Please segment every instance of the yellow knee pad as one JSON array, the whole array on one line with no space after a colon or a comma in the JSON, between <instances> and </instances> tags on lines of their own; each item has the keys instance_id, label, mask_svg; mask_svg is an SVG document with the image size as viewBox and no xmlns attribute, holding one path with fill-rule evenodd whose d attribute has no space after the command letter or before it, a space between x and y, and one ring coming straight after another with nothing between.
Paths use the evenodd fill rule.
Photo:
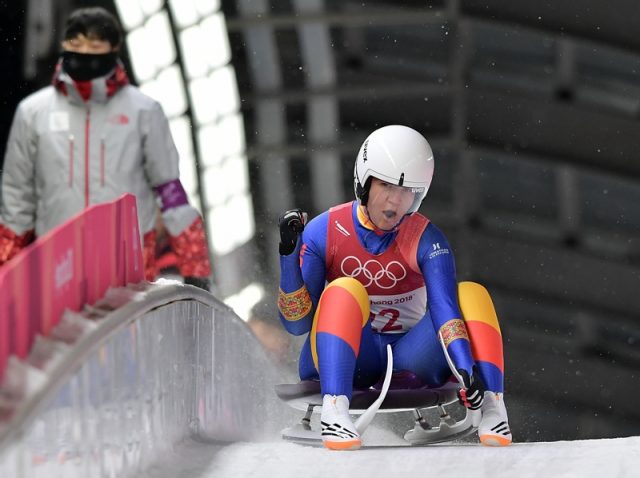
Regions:
<instances>
[{"instance_id":1,"label":"yellow knee pad","mask_svg":"<svg viewBox=\"0 0 640 478\"><path fill-rule=\"evenodd\" d=\"M487 289L478 283L467 281L458 283L458 299L460 308L465 322L474 321L484 322L494 328L500 333L500 328L493 302Z\"/></svg>"}]
</instances>

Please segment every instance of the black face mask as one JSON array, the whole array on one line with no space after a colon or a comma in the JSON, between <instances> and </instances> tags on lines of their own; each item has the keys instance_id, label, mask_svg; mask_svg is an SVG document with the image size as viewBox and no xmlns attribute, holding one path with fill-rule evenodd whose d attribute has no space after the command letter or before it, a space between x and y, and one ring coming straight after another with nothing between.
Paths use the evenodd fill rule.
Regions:
<instances>
[{"instance_id":1,"label":"black face mask","mask_svg":"<svg viewBox=\"0 0 640 478\"><path fill-rule=\"evenodd\" d=\"M73 79L77 81L88 81L105 75L111 71L116 65L118 56L116 52L112 52L101 54L96 54L80 53L69 51L63 51L62 56L62 66L65 72Z\"/></svg>"}]
</instances>

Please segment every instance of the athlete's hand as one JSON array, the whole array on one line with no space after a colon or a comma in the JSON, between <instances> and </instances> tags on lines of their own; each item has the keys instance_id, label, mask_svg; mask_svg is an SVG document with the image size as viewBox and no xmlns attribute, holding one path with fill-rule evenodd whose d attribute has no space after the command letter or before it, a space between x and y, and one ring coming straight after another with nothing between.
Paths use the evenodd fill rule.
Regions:
<instances>
[{"instance_id":1,"label":"athlete's hand","mask_svg":"<svg viewBox=\"0 0 640 478\"><path fill-rule=\"evenodd\" d=\"M289 255L294 251L297 243L298 236L303 232L307 219L307 213L299 209L294 209L284 212L279 218L279 224L280 236L279 251L280 255Z\"/></svg>"},{"instance_id":2,"label":"athlete's hand","mask_svg":"<svg viewBox=\"0 0 640 478\"><path fill-rule=\"evenodd\" d=\"M484 399L484 393L486 389L484 382L478 373L476 367L474 367L472 376L470 377L467 371L463 369L458 369L459 374L463 377L464 387L458 390L458 397L461 403L467 408L471 410L476 410L480 408Z\"/></svg>"}]
</instances>

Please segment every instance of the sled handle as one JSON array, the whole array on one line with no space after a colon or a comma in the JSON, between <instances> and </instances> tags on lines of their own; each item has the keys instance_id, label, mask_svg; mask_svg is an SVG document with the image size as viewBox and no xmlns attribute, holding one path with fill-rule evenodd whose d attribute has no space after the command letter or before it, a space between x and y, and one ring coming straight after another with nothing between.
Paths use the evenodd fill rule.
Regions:
<instances>
[{"instance_id":1,"label":"sled handle","mask_svg":"<svg viewBox=\"0 0 640 478\"><path fill-rule=\"evenodd\" d=\"M355 423L355 427L361 436L367 428L382 404L386 396L389 389L393 370L393 357L391 345L387 344L387 366L382 388L379 396L369 407L366 411L359 416Z\"/></svg>"},{"instance_id":2,"label":"sled handle","mask_svg":"<svg viewBox=\"0 0 640 478\"><path fill-rule=\"evenodd\" d=\"M446 346L441 332L439 332L438 335L441 346L446 360L452 373L456 378L463 389L465 385L463 378L456 368L450 355L449 354ZM480 410L467 410L467 414L468 413L472 414L472 425L477 428L479 425L481 418L481 414Z\"/></svg>"}]
</instances>

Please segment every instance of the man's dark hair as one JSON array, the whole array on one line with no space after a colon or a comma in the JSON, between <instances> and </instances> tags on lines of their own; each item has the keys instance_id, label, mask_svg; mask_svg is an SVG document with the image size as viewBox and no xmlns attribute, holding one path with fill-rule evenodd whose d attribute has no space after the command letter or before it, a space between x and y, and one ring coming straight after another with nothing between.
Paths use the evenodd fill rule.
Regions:
<instances>
[{"instance_id":1,"label":"man's dark hair","mask_svg":"<svg viewBox=\"0 0 640 478\"><path fill-rule=\"evenodd\" d=\"M101 7L91 7L74 10L69 17L66 23L64 40L68 40L74 38L81 34L89 38L95 38L108 41L112 47L119 47L122 40L122 31L119 23L115 16L105 9Z\"/></svg>"}]
</instances>

